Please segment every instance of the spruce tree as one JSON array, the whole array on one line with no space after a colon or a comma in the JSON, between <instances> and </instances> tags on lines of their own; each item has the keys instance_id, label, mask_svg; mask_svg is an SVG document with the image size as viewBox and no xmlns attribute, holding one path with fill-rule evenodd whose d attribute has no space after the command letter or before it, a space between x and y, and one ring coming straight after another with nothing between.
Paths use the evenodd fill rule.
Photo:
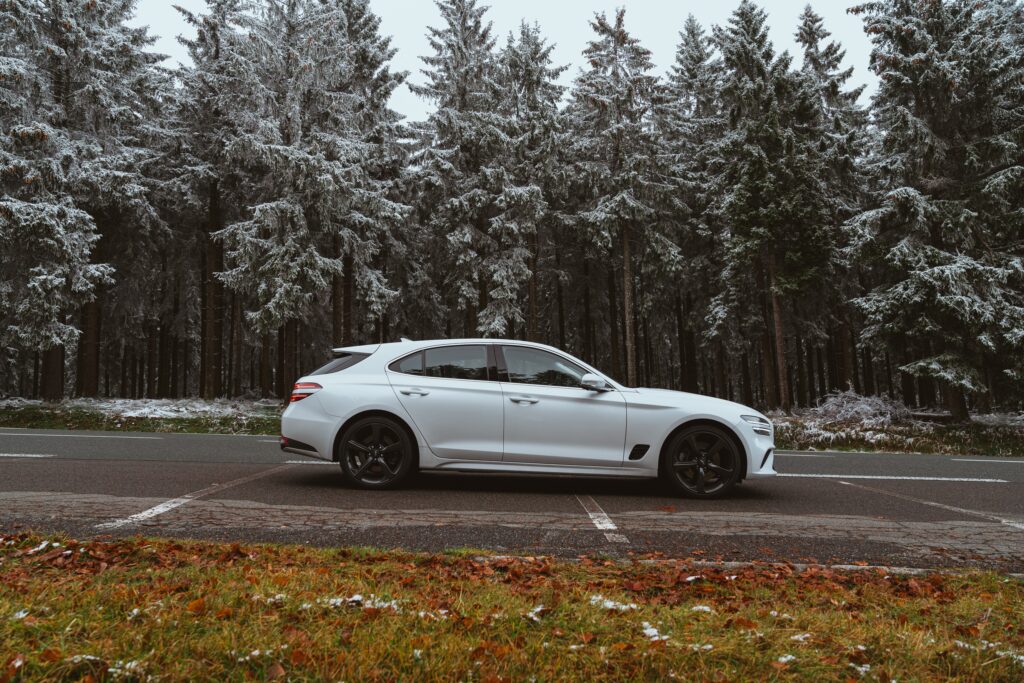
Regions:
<instances>
[{"instance_id":1,"label":"spruce tree","mask_svg":"<svg viewBox=\"0 0 1024 683\"><path fill-rule=\"evenodd\" d=\"M654 164L657 146L653 122L653 110L658 93L658 80L652 73L651 53L625 29L625 11L619 9L612 22L603 14L597 14L590 25L596 34L583 53L589 67L577 78L573 92L572 126L581 161L593 186L591 200L580 216L594 245L615 254L621 263L622 317L626 381L630 386L637 383L636 321L634 267L636 255L654 246L662 247L660 255L670 261L677 256L669 241L656 239L660 234L656 184L658 180Z\"/></svg>"},{"instance_id":2,"label":"spruce tree","mask_svg":"<svg viewBox=\"0 0 1024 683\"><path fill-rule=\"evenodd\" d=\"M872 41L871 67L881 82L872 104L873 119L884 136L870 167L878 187L872 207L849 222L852 255L867 267L874 288L855 302L867 319L863 337L876 345L907 349L901 372L938 382L954 418L968 420L967 397L1000 389L1002 376L1019 380L1024 362L1024 267L1020 236L1020 198L1024 192L1024 145L1019 134L1024 117L1024 56L1018 36L1023 18L1019 3L1003 0L987 2L886 0L857 6Z\"/></svg>"},{"instance_id":3,"label":"spruce tree","mask_svg":"<svg viewBox=\"0 0 1024 683\"><path fill-rule=\"evenodd\" d=\"M788 409L791 403L787 355L787 326L792 300L814 291L827 279L835 258L835 237L829 229L822 182L821 121L812 80L791 70L789 54L776 55L768 38L765 12L748 0L743 0L725 27L715 28L715 40L725 67L721 99L728 118L723 135L715 141L711 164L717 198L711 210L715 217L722 262L721 292L713 300L709 319L717 333L762 340L762 371L768 404ZM756 322L760 317L769 333L764 337ZM764 297L751 296L752 292L764 292Z\"/></svg>"},{"instance_id":4,"label":"spruce tree","mask_svg":"<svg viewBox=\"0 0 1024 683\"><path fill-rule=\"evenodd\" d=\"M488 308L492 274L511 281L523 279L522 252L510 263L497 262L506 238L519 238L509 224L491 222L498 214L504 176L500 164L507 142L505 117L495 106L500 91L491 22L485 20L486 7L478 6L476 0L436 0L445 25L429 28L428 38L434 53L423 57L426 84L410 86L413 92L437 105L422 131L424 146L412 159L417 168L418 199L428 228L432 231L436 244L433 250L442 269L435 276L452 295L451 305L465 314L464 330L467 337L502 330L518 313L502 305L500 312L493 308L483 322L478 314ZM510 270L501 273L502 265Z\"/></svg>"}]
</instances>

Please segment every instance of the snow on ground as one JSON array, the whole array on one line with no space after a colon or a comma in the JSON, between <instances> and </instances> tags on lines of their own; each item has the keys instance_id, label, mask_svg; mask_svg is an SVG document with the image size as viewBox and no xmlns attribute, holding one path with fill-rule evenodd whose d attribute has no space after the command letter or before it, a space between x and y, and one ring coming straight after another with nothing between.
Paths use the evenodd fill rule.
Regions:
<instances>
[{"instance_id":1,"label":"snow on ground","mask_svg":"<svg viewBox=\"0 0 1024 683\"><path fill-rule=\"evenodd\" d=\"M67 410L88 410L119 417L161 418L216 417L264 417L278 414L281 407L280 399L240 400L221 399L207 400L194 398L172 399L102 399L78 398L63 401L58 404L59 408ZM11 408L38 407L44 405L42 401L19 398L0 399L0 410Z\"/></svg>"}]
</instances>

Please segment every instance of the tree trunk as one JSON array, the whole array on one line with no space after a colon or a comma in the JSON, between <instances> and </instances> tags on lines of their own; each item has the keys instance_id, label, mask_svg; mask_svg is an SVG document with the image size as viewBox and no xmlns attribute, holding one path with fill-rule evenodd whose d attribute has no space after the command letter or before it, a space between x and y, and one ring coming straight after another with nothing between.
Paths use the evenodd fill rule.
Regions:
<instances>
[{"instance_id":1,"label":"tree trunk","mask_svg":"<svg viewBox=\"0 0 1024 683\"><path fill-rule=\"evenodd\" d=\"M769 259L769 286L773 323L773 327L779 403L784 411L788 412L792 409L788 372L788 366L786 360L782 305L777 286L775 255Z\"/></svg>"},{"instance_id":2,"label":"tree trunk","mask_svg":"<svg viewBox=\"0 0 1024 683\"><path fill-rule=\"evenodd\" d=\"M242 390L242 339L243 335L242 322L241 297L237 293L232 296L232 343L231 347L232 365L232 375L231 394L235 397L241 396Z\"/></svg>"},{"instance_id":3,"label":"tree trunk","mask_svg":"<svg viewBox=\"0 0 1024 683\"><path fill-rule=\"evenodd\" d=\"M99 393L100 327L100 305L98 297L82 305L81 318L82 332L80 336L79 345L78 374L79 394L88 397L96 397Z\"/></svg>"},{"instance_id":4,"label":"tree trunk","mask_svg":"<svg viewBox=\"0 0 1024 683\"><path fill-rule=\"evenodd\" d=\"M155 398L157 393L158 348L158 336L156 325L150 323L147 327L146 381L145 396L148 398Z\"/></svg>"},{"instance_id":5,"label":"tree trunk","mask_svg":"<svg viewBox=\"0 0 1024 683\"><path fill-rule=\"evenodd\" d=\"M351 255L346 255L343 260L343 345L348 346L354 344L353 325L353 284L354 280L353 269L353 261Z\"/></svg>"},{"instance_id":6,"label":"tree trunk","mask_svg":"<svg viewBox=\"0 0 1024 683\"><path fill-rule=\"evenodd\" d=\"M623 376L620 360L618 322L617 297L614 274L613 269L609 269L608 278L608 294L610 337L611 367L615 377L621 380Z\"/></svg>"},{"instance_id":7,"label":"tree trunk","mask_svg":"<svg viewBox=\"0 0 1024 683\"><path fill-rule=\"evenodd\" d=\"M584 360L593 365L596 361L594 325L592 313L592 295L589 260L584 257L583 264L584 288L584 330L585 334L584 343Z\"/></svg>"},{"instance_id":8,"label":"tree trunk","mask_svg":"<svg viewBox=\"0 0 1024 683\"><path fill-rule=\"evenodd\" d=\"M206 240L206 265L205 280L207 291L206 302L206 336L204 340L205 354L203 398L213 398L223 395L222 381L223 375L223 286L215 274L223 270L223 246L211 235L223 227L223 219L218 181L213 181L210 188L208 210L208 222Z\"/></svg>"},{"instance_id":9,"label":"tree trunk","mask_svg":"<svg viewBox=\"0 0 1024 683\"><path fill-rule=\"evenodd\" d=\"M776 373L773 367L771 344L770 337L766 334L761 336L762 366L762 379L765 395L765 404L770 409L774 409L778 406L777 399L778 395L775 382Z\"/></svg>"},{"instance_id":10,"label":"tree trunk","mask_svg":"<svg viewBox=\"0 0 1024 683\"><path fill-rule=\"evenodd\" d=\"M171 367L171 359L173 348L173 339L169 334L167 325L163 324L159 326L159 338L157 396L159 398L167 398L170 393Z\"/></svg>"},{"instance_id":11,"label":"tree trunk","mask_svg":"<svg viewBox=\"0 0 1024 683\"><path fill-rule=\"evenodd\" d=\"M340 347L345 345L344 332L345 315L344 310L344 272L334 274L332 278L332 332L331 343L333 347ZM344 269L344 255L342 249L342 241L340 235L335 235L334 244L335 258L341 261Z\"/></svg>"},{"instance_id":12,"label":"tree trunk","mask_svg":"<svg viewBox=\"0 0 1024 683\"><path fill-rule=\"evenodd\" d=\"M529 263L530 275L528 283L528 298L527 321L526 340L537 341L538 295L538 255L539 245L537 232L535 228L530 235L530 252ZM586 274L586 263L584 263L584 274Z\"/></svg>"},{"instance_id":13,"label":"tree trunk","mask_svg":"<svg viewBox=\"0 0 1024 683\"><path fill-rule=\"evenodd\" d=\"M625 336L626 383L630 387L637 385L636 342L635 331L632 264L629 229L625 226L622 231L622 255L623 271L622 275L623 291L623 309L622 313Z\"/></svg>"},{"instance_id":14,"label":"tree trunk","mask_svg":"<svg viewBox=\"0 0 1024 683\"><path fill-rule=\"evenodd\" d=\"M45 401L57 402L64 398L64 370L65 350L63 346L57 346L44 350L42 360L42 383L41 398Z\"/></svg>"},{"instance_id":15,"label":"tree trunk","mask_svg":"<svg viewBox=\"0 0 1024 683\"><path fill-rule=\"evenodd\" d=\"M271 362L272 346L271 336L268 331L261 336L261 345L259 371L260 377L260 387L262 397L268 397L273 395L272 366Z\"/></svg>"},{"instance_id":16,"label":"tree trunk","mask_svg":"<svg viewBox=\"0 0 1024 683\"><path fill-rule=\"evenodd\" d=\"M966 399L964 392L957 387L947 386L943 387L947 407L955 423L965 423L970 421L970 417Z\"/></svg>"}]
</instances>

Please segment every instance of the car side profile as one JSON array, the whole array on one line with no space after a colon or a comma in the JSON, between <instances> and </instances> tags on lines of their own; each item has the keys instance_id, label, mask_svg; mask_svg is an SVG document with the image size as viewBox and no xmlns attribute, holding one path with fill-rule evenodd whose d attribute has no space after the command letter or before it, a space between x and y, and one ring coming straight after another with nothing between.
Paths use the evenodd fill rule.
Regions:
<instances>
[{"instance_id":1,"label":"car side profile","mask_svg":"<svg viewBox=\"0 0 1024 683\"><path fill-rule=\"evenodd\" d=\"M701 498L720 497L746 478L774 476L773 431L771 421L753 409L725 400L670 390L625 387L560 349L526 341L486 339L403 341L336 349L332 361L296 382L280 426L282 450L338 463L345 477L357 486L374 490L396 486L415 471L493 472L663 479L679 494Z\"/></svg>"}]
</instances>

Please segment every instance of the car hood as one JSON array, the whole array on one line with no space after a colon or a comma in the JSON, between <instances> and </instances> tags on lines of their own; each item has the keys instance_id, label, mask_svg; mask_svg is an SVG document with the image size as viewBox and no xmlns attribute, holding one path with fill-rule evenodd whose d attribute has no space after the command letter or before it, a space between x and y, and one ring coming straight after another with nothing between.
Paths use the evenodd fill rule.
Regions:
<instances>
[{"instance_id":1,"label":"car hood","mask_svg":"<svg viewBox=\"0 0 1024 683\"><path fill-rule=\"evenodd\" d=\"M737 419L742 415L754 415L767 418L759 412L745 405L723 399L685 392L662 389L641 387L623 392L623 396L630 405L638 405L651 408L681 409L691 413L710 414Z\"/></svg>"}]
</instances>

